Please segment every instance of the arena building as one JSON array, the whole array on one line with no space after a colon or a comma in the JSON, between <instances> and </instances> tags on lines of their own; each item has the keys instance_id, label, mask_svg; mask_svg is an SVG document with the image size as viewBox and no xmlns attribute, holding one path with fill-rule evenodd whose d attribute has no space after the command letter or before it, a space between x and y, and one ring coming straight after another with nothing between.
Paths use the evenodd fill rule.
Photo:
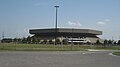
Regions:
<instances>
[{"instance_id":1,"label":"arena building","mask_svg":"<svg viewBox=\"0 0 120 67\"><path fill-rule=\"evenodd\" d=\"M85 43L89 42L92 43L96 43L97 40L101 40L100 39L97 35L102 35L102 31L100 31L89 29L78 29L70 28L72 29L68 28L56 28L58 29L54 28L49 28L51 29L30 29L29 32L30 34L34 34L32 35L42 41L45 40L49 41L50 40L55 41L55 38L60 40L61 43L63 40L67 40L69 42L73 42L82 43L80 42Z\"/></svg>"}]
</instances>

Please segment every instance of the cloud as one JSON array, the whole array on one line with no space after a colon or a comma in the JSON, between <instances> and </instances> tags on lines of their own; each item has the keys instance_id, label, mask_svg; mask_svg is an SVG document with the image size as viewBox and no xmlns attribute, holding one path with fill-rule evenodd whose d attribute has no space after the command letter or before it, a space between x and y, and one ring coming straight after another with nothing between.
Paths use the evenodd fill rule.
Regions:
<instances>
[{"instance_id":1,"label":"cloud","mask_svg":"<svg viewBox=\"0 0 120 67\"><path fill-rule=\"evenodd\" d=\"M112 20L109 19L105 19L104 21L108 22Z\"/></svg>"},{"instance_id":2,"label":"cloud","mask_svg":"<svg viewBox=\"0 0 120 67\"><path fill-rule=\"evenodd\" d=\"M105 25L107 23L103 21L98 21L97 24L100 25Z\"/></svg>"},{"instance_id":3,"label":"cloud","mask_svg":"<svg viewBox=\"0 0 120 67\"><path fill-rule=\"evenodd\" d=\"M82 24L78 21L68 21L68 25L73 26L82 26Z\"/></svg>"},{"instance_id":4,"label":"cloud","mask_svg":"<svg viewBox=\"0 0 120 67\"><path fill-rule=\"evenodd\" d=\"M101 20L96 23L99 25L104 25L108 24L108 22L112 21L109 19L103 19L105 20Z\"/></svg>"}]
</instances>

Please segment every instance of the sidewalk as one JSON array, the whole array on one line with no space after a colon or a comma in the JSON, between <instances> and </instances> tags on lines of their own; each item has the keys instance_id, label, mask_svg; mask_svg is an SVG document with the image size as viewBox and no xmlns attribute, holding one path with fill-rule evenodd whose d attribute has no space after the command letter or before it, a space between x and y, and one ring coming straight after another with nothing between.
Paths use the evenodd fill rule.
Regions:
<instances>
[{"instance_id":1,"label":"sidewalk","mask_svg":"<svg viewBox=\"0 0 120 67\"><path fill-rule=\"evenodd\" d=\"M101 50L97 49L86 49L89 51L116 51L114 52L119 51L120 51L120 50L105 50L99 49Z\"/></svg>"}]
</instances>

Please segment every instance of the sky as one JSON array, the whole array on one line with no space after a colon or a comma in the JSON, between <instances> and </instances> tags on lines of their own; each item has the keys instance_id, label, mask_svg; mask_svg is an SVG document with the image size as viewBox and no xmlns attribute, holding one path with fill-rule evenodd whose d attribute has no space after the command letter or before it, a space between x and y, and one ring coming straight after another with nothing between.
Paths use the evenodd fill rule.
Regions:
<instances>
[{"instance_id":1,"label":"sky","mask_svg":"<svg viewBox=\"0 0 120 67\"><path fill-rule=\"evenodd\" d=\"M54 28L55 26L55 5L59 5L58 12L58 27L61 28L66 28L91 29L103 31L103 35L98 36L103 39L111 39L118 40L120 37L120 0L0 0L0 38L2 38L2 34L4 31L4 36L7 38L13 38L26 37L30 35L29 33L29 29L36 29L41 28L39 29L46 28Z\"/></svg>"}]
</instances>

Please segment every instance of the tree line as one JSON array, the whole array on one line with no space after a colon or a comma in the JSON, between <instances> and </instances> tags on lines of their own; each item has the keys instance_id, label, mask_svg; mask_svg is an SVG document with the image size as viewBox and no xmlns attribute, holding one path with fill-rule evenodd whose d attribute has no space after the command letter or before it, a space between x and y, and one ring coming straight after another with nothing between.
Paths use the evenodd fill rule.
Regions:
<instances>
[{"instance_id":1,"label":"tree line","mask_svg":"<svg viewBox=\"0 0 120 67\"><path fill-rule=\"evenodd\" d=\"M98 39L96 42L97 45L109 46L120 45L120 40L116 41L112 40L108 40L106 38L102 44Z\"/></svg>"},{"instance_id":2,"label":"tree line","mask_svg":"<svg viewBox=\"0 0 120 67\"><path fill-rule=\"evenodd\" d=\"M29 37L17 38L12 38L14 39L10 38L5 38L0 41L3 43L16 43L29 44L54 44L54 41L50 40L49 41L45 40L42 40L42 42L39 38L32 36L33 37L27 36ZM116 41L112 40L106 40L108 39L104 40L104 42L102 43L98 40L97 39L96 43L93 44L100 45L108 46L113 45L120 45L120 40ZM58 38L57 41L56 39L57 44L61 44L61 42ZM68 42L64 40L62 42L64 44L68 44ZM88 44L92 44L88 42L87 44L90 45Z\"/></svg>"}]
</instances>

